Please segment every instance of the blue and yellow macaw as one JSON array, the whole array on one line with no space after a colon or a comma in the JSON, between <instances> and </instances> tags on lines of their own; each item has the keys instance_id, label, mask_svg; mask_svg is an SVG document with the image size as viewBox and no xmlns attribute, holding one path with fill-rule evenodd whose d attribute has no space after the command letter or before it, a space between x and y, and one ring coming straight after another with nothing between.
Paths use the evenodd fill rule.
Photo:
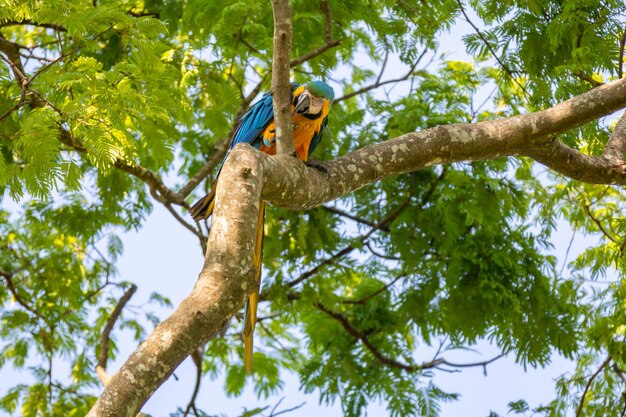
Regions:
<instances>
[{"instance_id":1,"label":"blue and yellow macaw","mask_svg":"<svg viewBox=\"0 0 626 417\"><path fill-rule=\"evenodd\" d=\"M327 124L329 111L334 98L334 90L327 83L320 81L314 81L303 85L296 83L291 83L291 105L292 121L294 125L294 141L296 157L307 163L310 155L321 141L323 131ZM273 156L276 152L275 134L272 95L268 92L243 115L235 132L229 150L239 143L248 143L263 152ZM256 321L256 314L259 295L258 286L246 304L243 334L244 340L244 360L247 371L251 372L252 367L253 337ZM215 201L216 186L219 179L219 173L209 194L196 202L190 209L191 214L196 221L208 218L213 212ZM253 261L257 271L256 280L260 286L265 204L261 200L257 222L257 237Z\"/></svg>"}]
</instances>

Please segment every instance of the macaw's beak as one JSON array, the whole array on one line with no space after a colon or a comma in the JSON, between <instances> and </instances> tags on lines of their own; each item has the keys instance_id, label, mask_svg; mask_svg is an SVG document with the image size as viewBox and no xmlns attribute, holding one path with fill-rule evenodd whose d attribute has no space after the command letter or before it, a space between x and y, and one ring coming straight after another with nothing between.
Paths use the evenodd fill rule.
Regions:
<instances>
[{"instance_id":1,"label":"macaw's beak","mask_svg":"<svg viewBox=\"0 0 626 417\"><path fill-rule=\"evenodd\" d=\"M302 93L297 99L296 103L294 107L294 113L298 113L303 114L307 112L308 112L310 104L310 99L308 95L309 94Z\"/></svg>"}]
</instances>

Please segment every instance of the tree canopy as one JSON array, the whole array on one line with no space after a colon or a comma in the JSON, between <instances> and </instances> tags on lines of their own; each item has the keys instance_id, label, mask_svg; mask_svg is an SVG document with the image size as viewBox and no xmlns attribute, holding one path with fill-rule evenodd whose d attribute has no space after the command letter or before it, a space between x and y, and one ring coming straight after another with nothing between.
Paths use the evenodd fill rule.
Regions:
<instances>
[{"instance_id":1,"label":"tree canopy","mask_svg":"<svg viewBox=\"0 0 626 417\"><path fill-rule=\"evenodd\" d=\"M608 117L626 106L625 56L626 6L622 0L440 1L291 0L291 19L279 19L291 33L291 47L284 49L274 31L274 10L282 1L234 0L211 2L200 0L0 0L0 282L0 368L30 369L35 382L12 386L0 393L0 410L25 416L132 415L190 353L205 378L225 377L225 391L237 397L250 382L260 398L282 390L281 371L297 373L303 393L318 392L323 402L338 402L346 416L361 416L368 404L380 400L392 416L438 416L440 403L457 398L438 387L434 374L460 365L446 361L445 352L487 340L522 366L547 366L555 353L577 362L576 370L558 379L554 400L530 411L524 401L511 404L512 411L549 416L623 416L626 409L626 312L625 250L626 118ZM337 91L327 132L313 157L326 162L327 173L307 167L285 154L270 158L244 146L236 147L224 165L214 220L195 224L186 212L193 201L208 191L229 145L238 119L265 90L287 85L272 75L272 62L282 59L295 82L323 79ZM116 272L123 230L140 230L156 204L164 206L198 241L197 258L206 252L205 266L191 295L153 332L160 319L146 306L144 320L124 312L137 286ZM253 213L261 198L268 201L261 298L253 375L245 374L240 329L241 309L252 284L249 240L257 220ZM552 248L559 222L590 238L586 249L577 257L556 260ZM140 345L119 373L106 367L110 356L132 354L116 346L116 328L132 328ZM462 40L471 59L452 59L441 38L459 23L472 29ZM201 410L183 400L175 415L206 415L219 410ZM69 364L70 375L52 375L53 360ZM169 307L168 297L154 292L151 302ZM436 358L423 356L424 349L437 349ZM124 389L132 379L137 389Z\"/></svg>"}]
</instances>

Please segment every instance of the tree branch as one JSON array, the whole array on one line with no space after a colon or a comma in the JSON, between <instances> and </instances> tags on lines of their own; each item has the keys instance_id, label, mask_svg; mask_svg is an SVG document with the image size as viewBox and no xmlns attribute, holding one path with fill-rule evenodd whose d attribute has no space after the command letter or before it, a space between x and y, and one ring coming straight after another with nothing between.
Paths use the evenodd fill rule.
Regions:
<instances>
[{"instance_id":1,"label":"tree branch","mask_svg":"<svg viewBox=\"0 0 626 417\"><path fill-rule=\"evenodd\" d=\"M356 222L362 224L372 227L375 227L375 223L366 219L356 216L350 213L331 206L325 205L321 207L327 211L334 214L347 218ZM388 231L387 227L379 229L381 230Z\"/></svg>"},{"instance_id":2,"label":"tree branch","mask_svg":"<svg viewBox=\"0 0 626 417\"><path fill-rule=\"evenodd\" d=\"M224 165L216 197L217 201L208 242L204 267L192 292L168 318L159 324L152 334L145 340L113 377L88 414L91 417L135 415L154 390L166 380L174 370L192 351L219 331L222 324L238 312L244 301L255 287L255 274L252 257L256 232L256 222L248 222L249 218L256 218L259 208L263 174L259 160L254 153L231 152Z\"/></svg>"},{"instance_id":3,"label":"tree branch","mask_svg":"<svg viewBox=\"0 0 626 417\"><path fill-rule=\"evenodd\" d=\"M291 161L279 155L271 158L260 154L267 182L263 189L263 198L277 206L300 210L315 207L380 179L438 164L463 161L482 160L506 156L528 156L571 178L590 183L605 184L626 184L623 166L616 167L601 157L585 155L554 139L557 135L620 109L626 106L626 78L596 88L545 110L509 118L470 124L445 125L418 132L409 133L387 141L371 145L345 155L326 164L327 174L308 169L297 161Z\"/></svg>"},{"instance_id":4,"label":"tree branch","mask_svg":"<svg viewBox=\"0 0 626 417\"><path fill-rule=\"evenodd\" d=\"M619 48L618 67L618 78L622 78L624 74L623 71L624 56L624 52L626 45L626 29L625 27L622 36L620 40Z\"/></svg>"},{"instance_id":5,"label":"tree branch","mask_svg":"<svg viewBox=\"0 0 626 417\"><path fill-rule=\"evenodd\" d=\"M335 103L343 101L377 88L388 84L400 82L406 80L412 76L417 66L421 61L426 54L427 50L426 48L419 56L413 64L407 73L401 77L384 81L380 81L380 77L378 77L377 81L369 85L352 92L344 95L334 100Z\"/></svg>"},{"instance_id":6,"label":"tree branch","mask_svg":"<svg viewBox=\"0 0 626 417\"><path fill-rule=\"evenodd\" d=\"M472 27L476 33L486 46L494 58L499 64L502 68L509 76L511 80L515 82L528 97L528 93L524 86L517 81L509 67L503 62L492 47L490 43L483 34L480 30L471 20L467 14L461 0L457 0L457 3L465 19Z\"/></svg>"},{"instance_id":7,"label":"tree branch","mask_svg":"<svg viewBox=\"0 0 626 417\"><path fill-rule=\"evenodd\" d=\"M322 303L319 302L314 304L316 308L325 313L339 322L347 333L354 337L356 339L360 340L363 344L381 363L390 367L401 369L408 372L414 372L423 368L418 366L405 364L385 356L375 347L366 335L355 328L344 315L333 311L325 307Z\"/></svg>"},{"instance_id":8,"label":"tree branch","mask_svg":"<svg viewBox=\"0 0 626 417\"><path fill-rule=\"evenodd\" d=\"M0 270L0 274L5 280L7 287L13 298L13 299L25 309L47 324L48 323L45 317L33 307L31 306L24 300L19 296L12 280L14 273Z\"/></svg>"},{"instance_id":9,"label":"tree branch","mask_svg":"<svg viewBox=\"0 0 626 417\"><path fill-rule=\"evenodd\" d=\"M355 250L360 245L357 243L363 243L376 231L387 227L410 204L411 200L410 197L404 200L401 204L391 211L382 219L371 228L368 232L356 239L355 243L350 244L345 247L328 258L327 258L311 269L303 273L297 278L287 283L286 285L291 288L306 280L312 276L325 266L330 264Z\"/></svg>"},{"instance_id":10,"label":"tree branch","mask_svg":"<svg viewBox=\"0 0 626 417\"><path fill-rule=\"evenodd\" d=\"M610 139L603 150L602 157L617 166L622 165L625 159L624 156L626 153L626 113L624 113L616 124Z\"/></svg>"},{"instance_id":11,"label":"tree branch","mask_svg":"<svg viewBox=\"0 0 626 417\"><path fill-rule=\"evenodd\" d=\"M582 410L584 406L586 396L591 385L595 379L605 367L609 364L612 359L612 356L609 356L601 365L588 381L582 394L581 399L576 411L576 417L580 417Z\"/></svg>"},{"instance_id":12,"label":"tree branch","mask_svg":"<svg viewBox=\"0 0 626 417\"><path fill-rule=\"evenodd\" d=\"M106 387L109 383L111 378L106 370L108 358L110 335L114 326L121 314L123 309L130 299L133 296L137 289L136 285L132 284L120 299L108 319L104 329L103 330L100 339L98 362L96 366L96 373L102 384Z\"/></svg>"},{"instance_id":13,"label":"tree branch","mask_svg":"<svg viewBox=\"0 0 626 417\"><path fill-rule=\"evenodd\" d=\"M291 24L291 9L289 4L289 0L272 0L272 6L274 17L273 60L272 61L272 81L273 103L276 143L276 150L277 154L294 154L295 149L291 119L290 78L290 56L292 31Z\"/></svg>"}]
</instances>

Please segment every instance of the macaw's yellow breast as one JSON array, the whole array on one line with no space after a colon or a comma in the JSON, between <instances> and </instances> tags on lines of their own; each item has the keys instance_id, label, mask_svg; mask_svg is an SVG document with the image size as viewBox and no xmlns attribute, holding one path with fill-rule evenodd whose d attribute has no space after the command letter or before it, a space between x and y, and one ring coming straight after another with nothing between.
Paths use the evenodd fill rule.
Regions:
<instances>
[{"instance_id":1,"label":"macaw's yellow breast","mask_svg":"<svg viewBox=\"0 0 626 417\"><path fill-rule=\"evenodd\" d=\"M301 160L306 162L308 160L309 148L312 140L315 135L320 132L321 128L322 122L328 115L330 108L330 102L326 101L323 106L320 117L312 120L301 114L293 114L292 119L294 126L294 144L297 157ZM273 120L267 127L262 134L263 143L260 148L260 151L274 156L276 152L275 137L275 128ZM266 144L270 144L268 147Z\"/></svg>"}]
</instances>

